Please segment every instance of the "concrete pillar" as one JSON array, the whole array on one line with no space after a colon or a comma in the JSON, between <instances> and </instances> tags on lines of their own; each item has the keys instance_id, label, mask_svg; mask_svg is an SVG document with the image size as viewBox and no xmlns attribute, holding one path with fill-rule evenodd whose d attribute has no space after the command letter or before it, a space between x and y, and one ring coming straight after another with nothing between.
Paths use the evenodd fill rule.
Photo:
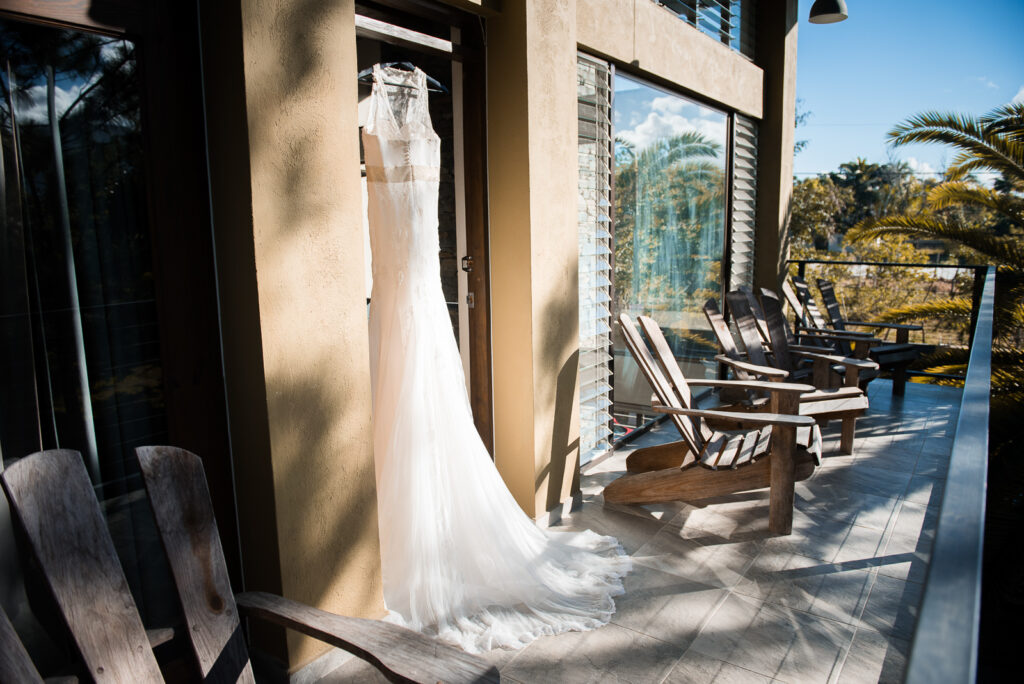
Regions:
<instances>
[{"instance_id":1,"label":"concrete pillar","mask_svg":"<svg viewBox=\"0 0 1024 684\"><path fill-rule=\"evenodd\" d=\"M240 3L204 3L201 16L215 238L226 378L245 589L271 591L336 613L374 617L383 615L372 442L357 129L356 55L353 0L319 3L292 0L244 0ZM254 641L295 669L328 650L321 642L275 630L254 635Z\"/></svg>"},{"instance_id":2,"label":"concrete pillar","mask_svg":"<svg viewBox=\"0 0 1024 684\"><path fill-rule=\"evenodd\" d=\"M495 462L517 501L530 516L539 517L578 490L578 315L576 2L572 0L505 0L500 15L488 20L488 159Z\"/></svg>"},{"instance_id":3,"label":"concrete pillar","mask_svg":"<svg viewBox=\"0 0 1024 684\"><path fill-rule=\"evenodd\" d=\"M756 37L757 43L757 63L764 71L764 114L758 129L758 169L754 281L756 287L778 288L788 254L787 237L792 190L795 119L798 0L779 0L771 3L763 2L758 4Z\"/></svg>"}]
</instances>

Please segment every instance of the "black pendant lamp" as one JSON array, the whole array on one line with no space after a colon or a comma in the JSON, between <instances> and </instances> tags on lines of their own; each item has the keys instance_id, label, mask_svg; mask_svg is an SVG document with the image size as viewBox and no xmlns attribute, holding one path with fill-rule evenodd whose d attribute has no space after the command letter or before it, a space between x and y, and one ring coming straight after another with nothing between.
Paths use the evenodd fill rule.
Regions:
<instances>
[{"instance_id":1,"label":"black pendant lamp","mask_svg":"<svg viewBox=\"0 0 1024 684\"><path fill-rule=\"evenodd\" d=\"M845 0L815 0L810 11L809 21L812 23L823 24L840 22L848 18L848 14Z\"/></svg>"}]
</instances>

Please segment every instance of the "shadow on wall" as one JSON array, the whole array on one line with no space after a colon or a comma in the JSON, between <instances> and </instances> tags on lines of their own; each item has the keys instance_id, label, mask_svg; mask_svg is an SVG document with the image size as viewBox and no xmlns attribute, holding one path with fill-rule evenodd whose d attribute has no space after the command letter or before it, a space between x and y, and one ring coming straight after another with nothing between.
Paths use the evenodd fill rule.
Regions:
<instances>
[{"instance_id":1,"label":"shadow on wall","mask_svg":"<svg viewBox=\"0 0 1024 684\"><path fill-rule=\"evenodd\" d=\"M543 407L552 407L549 463L537 474L538 502L543 498L544 510L536 513L542 515L579 490L579 428L578 405L579 369L578 297L566 295L549 299L539 322L542 338L536 342L541 353L537 361L537 377L542 381L556 377L555 383L543 385L549 390L537 405ZM554 293L576 293L578 289L578 273L573 270L571 280L564 288L553 288Z\"/></svg>"},{"instance_id":2,"label":"shadow on wall","mask_svg":"<svg viewBox=\"0 0 1024 684\"><path fill-rule=\"evenodd\" d=\"M233 458L247 590L268 590L305 602L357 613L380 607L376 505L372 461L369 457L369 384L361 212L344 211L359 206L355 52L337 28L351 29L353 5L345 0L300 0L253 9L244 18L237 4L202 6L210 152L228 401L232 419ZM280 631L253 635L253 642L294 666L316 656L322 646L289 633L287 654L281 651ZM351 81L341 81L350 66Z\"/></svg>"}]
</instances>

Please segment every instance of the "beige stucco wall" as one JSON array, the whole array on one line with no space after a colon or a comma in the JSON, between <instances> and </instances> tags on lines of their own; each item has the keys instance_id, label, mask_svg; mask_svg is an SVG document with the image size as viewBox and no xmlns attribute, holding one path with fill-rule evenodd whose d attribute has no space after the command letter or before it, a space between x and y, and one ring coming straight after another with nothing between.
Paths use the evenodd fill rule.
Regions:
<instances>
[{"instance_id":1,"label":"beige stucco wall","mask_svg":"<svg viewBox=\"0 0 1024 684\"><path fill-rule=\"evenodd\" d=\"M758 58L771 78L766 78L764 114L758 130L758 176L754 278L755 286L777 289L785 272L788 255L787 239L792 197L797 59L798 0L779 0L772 11L763 11L758 14Z\"/></svg>"},{"instance_id":2,"label":"beige stucco wall","mask_svg":"<svg viewBox=\"0 0 1024 684\"><path fill-rule=\"evenodd\" d=\"M578 301L576 75L575 1L555 0L505 1L502 13L488 22L488 169L495 450L495 463L515 497L530 516L538 517L572 494L578 482Z\"/></svg>"},{"instance_id":3,"label":"beige stucco wall","mask_svg":"<svg viewBox=\"0 0 1024 684\"><path fill-rule=\"evenodd\" d=\"M648 0L577 0L577 38L580 49L618 62L625 71L663 81L678 89L688 91L726 107L759 119L762 115L764 75L762 69L741 55L681 20L666 8Z\"/></svg>"},{"instance_id":4,"label":"beige stucco wall","mask_svg":"<svg viewBox=\"0 0 1024 684\"><path fill-rule=\"evenodd\" d=\"M246 589L269 589L341 614L379 616L382 608L373 468L358 157L353 2L307 3L300 0L245 0L231 8L204 9L204 55L216 239L226 370ZM792 159L792 88L795 81L795 28L761 66L786 76L782 86L765 90L765 71L644 0L504 0L499 13L490 2L451 0L453 6L483 5L487 18L487 154L496 465L526 513L537 518L578 490L578 372L576 47L632 65L631 69L766 121L760 150L770 168L767 186L759 190L759 222L766 216L770 260L778 262ZM270 634L261 643L277 649L294 669L318 655L325 647L309 640Z\"/></svg>"},{"instance_id":5,"label":"beige stucco wall","mask_svg":"<svg viewBox=\"0 0 1024 684\"><path fill-rule=\"evenodd\" d=\"M204 11L204 56L207 86L214 224L220 284L224 351L246 589L266 589L327 610L350 615L380 616L383 612L371 437L370 401L357 130L354 2L310 3L299 0L244 0L238 9ZM293 669L326 651L324 644L289 633L286 653L279 633L263 636L262 645L284 658Z\"/></svg>"}]
</instances>

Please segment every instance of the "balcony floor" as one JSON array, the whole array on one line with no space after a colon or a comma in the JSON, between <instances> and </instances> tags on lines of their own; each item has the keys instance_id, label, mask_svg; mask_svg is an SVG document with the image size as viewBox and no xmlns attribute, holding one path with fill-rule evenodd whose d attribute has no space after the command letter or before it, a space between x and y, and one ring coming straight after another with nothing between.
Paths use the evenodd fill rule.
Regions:
<instances>
[{"instance_id":1,"label":"balcony floor","mask_svg":"<svg viewBox=\"0 0 1024 684\"><path fill-rule=\"evenodd\" d=\"M859 422L854 455L837 455L839 422L825 430L825 458L810 479L797 483L793 534L779 537L767 532L768 492L763 490L723 497L700 507L679 503L644 506L605 505L599 492L623 472L627 448L583 469L583 507L561 522L561 529L589 529L617 537L636 563L610 624L596 631L541 638L518 652L497 650L485 656L499 666L504 682L541 682L868 682L901 680L930 553L958 411L961 390L908 383L905 398L892 398L890 381L878 380L869 385L871 408ZM663 423L636 441L638 446L680 439L671 423ZM324 681L367 681L365 669L349 662Z\"/></svg>"}]
</instances>

